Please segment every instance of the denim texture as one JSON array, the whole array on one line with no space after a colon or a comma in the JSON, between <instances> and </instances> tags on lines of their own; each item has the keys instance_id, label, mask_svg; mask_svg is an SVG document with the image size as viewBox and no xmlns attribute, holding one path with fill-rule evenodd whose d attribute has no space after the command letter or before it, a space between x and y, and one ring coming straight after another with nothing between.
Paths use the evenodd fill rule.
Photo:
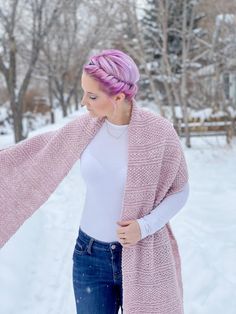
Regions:
<instances>
[{"instance_id":1,"label":"denim texture","mask_svg":"<svg viewBox=\"0 0 236 314\"><path fill-rule=\"evenodd\" d=\"M91 237L83 231L80 226L73 253L73 286L76 306L77 314L118 314L120 307L121 309L121 313L123 313L122 302L122 275L121 266L122 246L118 241L112 242L108 242L100 241Z\"/></svg>"}]
</instances>

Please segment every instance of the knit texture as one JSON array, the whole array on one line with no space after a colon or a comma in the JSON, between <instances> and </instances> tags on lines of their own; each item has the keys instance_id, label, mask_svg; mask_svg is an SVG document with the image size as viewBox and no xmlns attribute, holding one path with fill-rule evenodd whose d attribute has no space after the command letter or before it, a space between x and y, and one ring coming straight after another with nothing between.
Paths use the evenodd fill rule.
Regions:
<instances>
[{"instance_id":1,"label":"knit texture","mask_svg":"<svg viewBox=\"0 0 236 314\"><path fill-rule=\"evenodd\" d=\"M104 118L92 118L88 112L76 118L57 130L44 133L22 141L6 149L0 151L0 246L2 247L19 228L40 206L44 204L70 170L104 122ZM180 191L188 180L187 165L178 136L171 123L163 117L140 107L133 101L130 123L128 127L128 167L122 209L121 220L131 220L140 218L146 215L162 201L164 197ZM123 308L125 314L183 314L183 290L181 274L181 262L177 242L168 222L163 228L141 240L134 246L122 249Z\"/></svg>"}]
</instances>

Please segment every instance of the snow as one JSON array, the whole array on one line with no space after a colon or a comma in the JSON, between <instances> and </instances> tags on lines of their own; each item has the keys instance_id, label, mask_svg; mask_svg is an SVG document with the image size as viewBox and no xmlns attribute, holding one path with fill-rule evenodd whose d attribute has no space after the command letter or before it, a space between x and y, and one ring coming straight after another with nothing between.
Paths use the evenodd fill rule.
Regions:
<instances>
[{"instance_id":1,"label":"snow","mask_svg":"<svg viewBox=\"0 0 236 314\"><path fill-rule=\"evenodd\" d=\"M213 76L215 73L215 68L214 64L211 64L207 65L203 67L196 71L195 75L198 76Z\"/></svg>"},{"instance_id":2,"label":"snow","mask_svg":"<svg viewBox=\"0 0 236 314\"><path fill-rule=\"evenodd\" d=\"M190 196L184 208L170 222L178 243L182 261L182 268L184 291L185 314L220 314L224 313L234 314L236 307L236 216L235 212L236 208L236 181L235 177L236 169L236 142L235 138L230 146L226 144L225 137L209 138L192 138L192 149L185 148L183 139L181 139L189 170L190 180ZM72 255L81 217L86 188L80 174L79 160L73 167L70 172L43 206L34 213L0 251L0 294L1 314L16 314L75 314L76 310L72 282ZM69 117L62 119L55 125L43 127L36 131L31 132L30 136L60 127L75 117L79 113L73 113ZM13 135L0 136L1 143L6 146L11 145L13 141ZM82 107L80 113L86 112Z\"/></svg>"},{"instance_id":3,"label":"snow","mask_svg":"<svg viewBox=\"0 0 236 314\"><path fill-rule=\"evenodd\" d=\"M216 24L217 26L221 25L222 22L230 24L234 24L236 20L236 15L234 14L218 14L215 19L216 19Z\"/></svg>"},{"instance_id":4,"label":"snow","mask_svg":"<svg viewBox=\"0 0 236 314\"><path fill-rule=\"evenodd\" d=\"M189 119L199 118L202 123L206 120L213 118L221 118L229 116L232 118L236 117L236 108L235 108L231 106L228 106L224 109L228 111L218 110L214 112L213 113L213 108L209 107L204 107L206 108L196 110L188 107L187 108L188 115ZM170 106L162 106L163 109L165 113L166 118L170 119L171 120L172 115L172 111ZM180 106L175 105L175 110L176 118L180 119L183 118L181 105ZM156 106L157 105L153 104L149 106L152 111L156 111ZM206 121L203 125L207 125ZM220 123L215 121L215 124ZM225 122L222 123L225 124Z\"/></svg>"}]
</instances>

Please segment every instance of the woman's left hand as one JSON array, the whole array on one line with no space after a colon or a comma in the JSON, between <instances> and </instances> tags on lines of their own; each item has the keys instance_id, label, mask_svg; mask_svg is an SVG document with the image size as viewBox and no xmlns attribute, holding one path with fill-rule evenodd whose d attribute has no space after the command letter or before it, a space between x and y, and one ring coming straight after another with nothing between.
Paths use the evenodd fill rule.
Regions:
<instances>
[{"instance_id":1,"label":"woman's left hand","mask_svg":"<svg viewBox=\"0 0 236 314\"><path fill-rule=\"evenodd\" d=\"M120 225L121 226L117 228L117 233L119 241L122 245L124 247L131 247L131 246L136 244L140 239L141 241L141 230L139 224L137 220L131 220L127 221L119 221L116 223Z\"/></svg>"}]
</instances>

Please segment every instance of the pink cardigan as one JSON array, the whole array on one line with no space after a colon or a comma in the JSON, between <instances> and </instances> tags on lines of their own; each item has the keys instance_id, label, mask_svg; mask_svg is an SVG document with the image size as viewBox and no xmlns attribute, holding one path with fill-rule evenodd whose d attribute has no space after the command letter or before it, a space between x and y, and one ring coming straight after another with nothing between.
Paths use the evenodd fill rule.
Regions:
<instances>
[{"instance_id":1,"label":"pink cardigan","mask_svg":"<svg viewBox=\"0 0 236 314\"><path fill-rule=\"evenodd\" d=\"M47 132L22 141L6 149L0 151L0 244L1 248L19 228L49 197L68 173L85 148L103 124L104 118L91 117L88 112L77 117L59 129ZM180 191L188 180L187 166L178 136L170 122L163 117L139 107L136 102L133 102L130 122L128 128L128 169L122 208L122 220L137 219L146 215L162 201L164 197ZM181 274L181 262L177 243L168 222L163 228L141 240L134 246L127 248L122 248L123 304L124 314L183 314L183 290Z\"/></svg>"}]
</instances>

